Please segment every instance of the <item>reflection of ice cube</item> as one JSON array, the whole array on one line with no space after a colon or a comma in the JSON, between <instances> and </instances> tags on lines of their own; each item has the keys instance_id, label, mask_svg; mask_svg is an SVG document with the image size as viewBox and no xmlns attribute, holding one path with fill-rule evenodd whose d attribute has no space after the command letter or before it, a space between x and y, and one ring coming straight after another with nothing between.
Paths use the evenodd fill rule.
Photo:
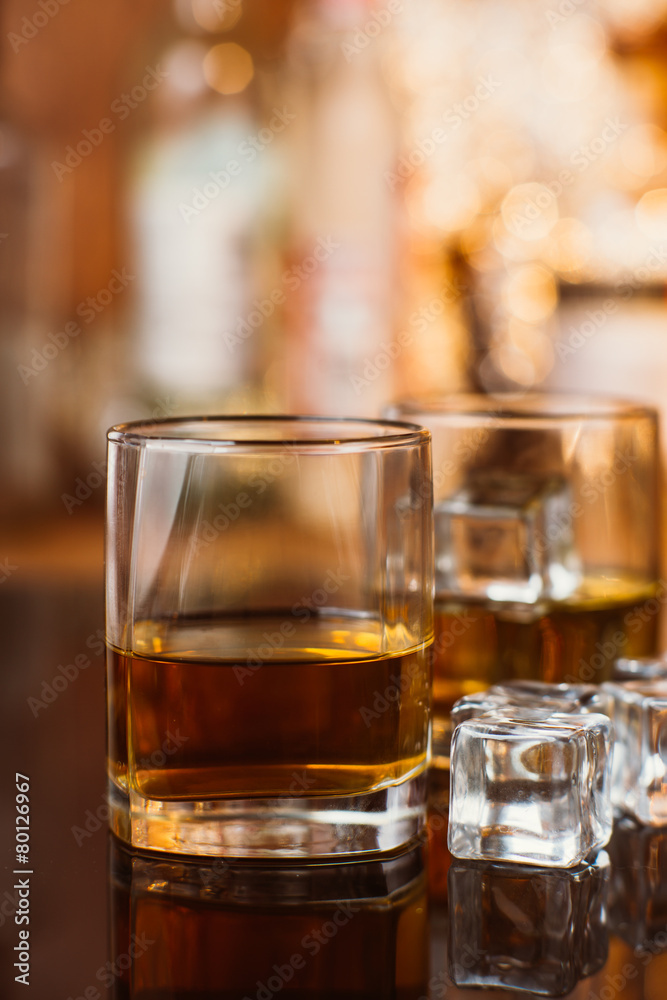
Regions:
<instances>
[{"instance_id":1,"label":"reflection of ice cube","mask_svg":"<svg viewBox=\"0 0 667 1000\"><path fill-rule=\"evenodd\" d=\"M604 683L603 687L613 699L612 716L616 733L612 786L612 799L615 806L633 816L644 824L657 826L667 824L667 680Z\"/></svg>"},{"instance_id":2,"label":"reflection of ice cube","mask_svg":"<svg viewBox=\"0 0 667 1000\"><path fill-rule=\"evenodd\" d=\"M575 590L581 580L581 567L574 545L572 523L574 507L568 483L560 476L545 477L477 471L471 474L462 488L435 506L436 589L438 593L502 601L534 603L544 597L563 599Z\"/></svg>"},{"instance_id":3,"label":"reflection of ice cube","mask_svg":"<svg viewBox=\"0 0 667 1000\"><path fill-rule=\"evenodd\" d=\"M610 929L634 948L650 947L652 952L667 951L667 851L667 830L641 826L629 817L622 817L614 824L614 831L609 847L612 870L609 911Z\"/></svg>"},{"instance_id":4,"label":"reflection of ice cube","mask_svg":"<svg viewBox=\"0 0 667 1000\"><path fill-rule=\"evenodd\" d=\"M612 727L609 718L600 714L550 714L549 707L533 708L507 706L492 714L462 722L454 732L451 748L451 789L449 847L453 856L471 859L514 861L551 867L571 867L608 842L611 832L610 772Z\"/></svg>"},{"instance_id":5,"label":"reflection of ice cube","mask_svg":"<svg viewBox=\"0 0 667 1000\"><path fill-rule=\"evenodd\" d=\"M450 975L456 986L530 991L530 995L561 996L570 993L580 979L599 970L607 959L606 901L610 868L608 856L602 850L594 861L571 871L482 862L454 861L449 870L449 941L448 958Z\"/></svg>"}]
</instances>

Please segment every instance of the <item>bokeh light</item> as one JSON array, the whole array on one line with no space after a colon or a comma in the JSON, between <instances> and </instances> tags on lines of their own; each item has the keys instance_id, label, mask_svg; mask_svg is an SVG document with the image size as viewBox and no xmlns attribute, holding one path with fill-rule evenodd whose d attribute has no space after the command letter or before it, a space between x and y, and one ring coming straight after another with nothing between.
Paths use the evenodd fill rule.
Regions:
<instances>
[{"instance_id":1,"label":"bokeh light","mask_svg":"<svg viewBox=\"0 0 667 1000\"><path fill-rule=\"evenodd\" d=\"M509 313L518 319L528 323L535 323L546 320L554 311L558 300L556 285L552 272L540 264L529 264L517 268L509 274L503 289L503 301Z\"/></svg>"},{"instance_id":2,"label":"bokeh light","mask_svg":"<svg viewBox=\"0 0 667 1000\"><path fill-rule=\"evenodd\" d=\"M230 95L242 92L252 80L254 75L254 67L252 57L248 51L236 43L229 42L216 45L209 50L204 59L203 68L205 79L211 88L224 95Z\"/></svg>"},{"instance_id":3,"label":"bokeh light","mask_svg":"<svg viewBox=\"0 0 667 1000\"><path fill-rule=\"evenodd\" d=\"M221 32L229 30L236 25L242 14L242 0L191 0L193 17L199 26L210 32Z\"/></svg>"},{"instance_id":4,"label":"bokeh light","mask_svg":"<svg viewBox=\"0 0 667 1000\"><path fill-rule=\"evenodd\" d=\"M667 240L667 188L658 188L647 192L643 195L636 207L635 214L639 228L649 239L660 241Z\"/></svg>"}]
</instances>

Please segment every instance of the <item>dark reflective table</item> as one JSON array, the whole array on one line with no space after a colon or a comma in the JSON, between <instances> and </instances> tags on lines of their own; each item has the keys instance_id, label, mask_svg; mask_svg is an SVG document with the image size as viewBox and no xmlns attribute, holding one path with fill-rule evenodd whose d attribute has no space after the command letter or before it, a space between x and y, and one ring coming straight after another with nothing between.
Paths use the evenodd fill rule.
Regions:
<instances>
[{"instance_id":1,"label":"dark reflective table","mask_svg":"<svg viewBox=\"0 0 667 1000\"><path fill-rule=\"evenodd\" d=\"M477 1000L542 996L564 990L571 1000L667 1000L667 831L641 829L626 818L617 824L608 851L610 867L564 875L537 869L501 870L451 860L446 848L446 777L434 773L428 841L394 858L338 865L241 865L131 854L111 839L106 828L104 757L104 663L99 636L103 623L102 581L21 580L19 571L0 590L0 624L3 636L0 823L0 997L57 1000L212 998L381 998L422 997ZM17 890L15 772L30 776L30 986L15 983Z\"/></svg>"},{"instance_id":2,"label":"dark reflective table","mask_svg":"<svg viewBox=\"0 0 667 1000\"><path fill-rule=\"evenodd\" d=\"M326 998L347 997L415 1000L425 994L428 977L427 904L423 850L420 845L387 859L345 864L302 864L296 865L184 860L129 853L114 840L110 844L110 864L114 997L171 1000L212 996L233 1000L243 997Z\"/></svg>"}]
</instances>

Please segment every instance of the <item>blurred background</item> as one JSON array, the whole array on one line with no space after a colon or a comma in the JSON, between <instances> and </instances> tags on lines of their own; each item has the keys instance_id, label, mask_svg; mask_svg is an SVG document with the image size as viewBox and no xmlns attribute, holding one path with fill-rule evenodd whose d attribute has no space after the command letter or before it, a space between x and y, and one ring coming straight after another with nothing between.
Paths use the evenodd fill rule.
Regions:
<instances>
[{"instance_id":1,"label":"blurred background","mask_svg":"<svg viewBox=\"0 0 667 1000\"><path fill-rule=\"evenodd\" d=\"M43 875L34 926L45 986L36 996L82 996L106 956L103 644L103 525L106 428L115 422L196 412L285 412L374 415L396 397L431 392L566 389L619 394L667 407L667 0L71 0L5 0L0 7L0 612L3 639L2 760L32 779L34 853ZM0 854L10 859L15 806L10 782L0 806ZM0 953L13 956L13 925L7 921Z\"/></svg>"},{"instance_id":2,"label":"blurred background","mask_svg":"<svg viewBox=\"0 0 667 1000\"><path fill-rule=\"evenodd\" d=\"M295 412L374 415L391 399L410 393L543 388L609 391L663 405L667 365L664 294L667 257L667 2L658 0L228 0L5 0L2 9L0 140L0 466L0 534L10 567L99 572L106 427L121 420L193 412Z\"/></svg>"}]
</instances>

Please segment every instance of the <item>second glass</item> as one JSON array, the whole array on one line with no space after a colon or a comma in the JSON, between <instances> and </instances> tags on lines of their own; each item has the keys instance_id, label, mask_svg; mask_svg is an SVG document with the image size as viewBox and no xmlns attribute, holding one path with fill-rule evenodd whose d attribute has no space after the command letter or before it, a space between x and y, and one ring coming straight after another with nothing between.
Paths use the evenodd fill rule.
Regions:
<instances>
[{"instance_id":1,"label":"second glass","mask_svg":"<svg viewBox=\"0 0 667 1000\"><path fill-rule=\"evenodd\" d=\"M527 679L558 683L596 683L609 679L614 659L653 652L658 630L658 613L667 595L658 583L659 539L658 496L659 472L658 424L656 411L632 404L602 399L527 394L521 397L464 395L443 400L407 402L391 409L389 415L426 425L433 435L436 620L434 651L434 761L448 765L451 707L458 698L504 680Z\"/></svg>"},{"instance_id":2,"label":"second glass","mask_svg":"<svg viewBox=\"0 0 667 1000\"><path fill-rule=\"evenodd\" d=\"M107 534L108 754L112 829L133 846L183 853L246 856L321 856L392 850L418 833L424 820L429 731L429 644L432 639L432 547L430 433L415 426L370 421L251 417L162 421L116 427L109 432L109 478Z\"/></svg>"}]
</instances>

